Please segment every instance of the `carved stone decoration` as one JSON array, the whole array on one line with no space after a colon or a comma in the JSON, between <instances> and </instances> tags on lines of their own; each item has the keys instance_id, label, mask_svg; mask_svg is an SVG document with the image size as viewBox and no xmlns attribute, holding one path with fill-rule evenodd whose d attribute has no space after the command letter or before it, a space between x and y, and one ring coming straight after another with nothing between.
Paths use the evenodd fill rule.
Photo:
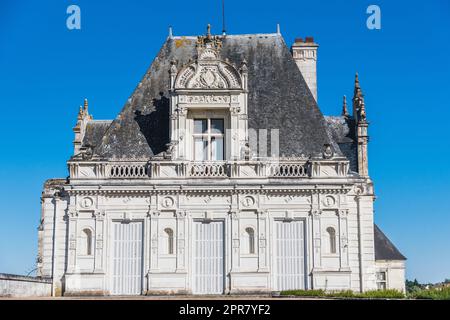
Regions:
<instances>
[{"instance_id":1,"label":"carved stone decoration","mask_svg":"<svg viewBox=\"0 0 450 320\"><path fill-rule=\"evenodd\" d=\"M323 206L327 207L331 207L335 206L336 202L336 200L333 196L329 195L325 196L322 200L322 202Z\"/></svg>"},{"instance_id":2,"label":"carved stone decoration","mask_svg":"<svg viewBox=\"0 0 450 320\"><path fill-rule=\"evenodd\" d=\"M354 190L357 196L358 195L362 195L364 192L364 187L361 185L356 185L354 188Z\"/></svg>"},{"instance_id":3,"label":"carved stone decoration","mask_svg":"<svg viewBox=\"0 0 450 320\"><path fill-rule=\"evenodd\" d=\"M247 208L253 207L255 204L255 199L251 196L247 196L245 197L244 197L242 201L242 205Z\"/></svg>"},{"instance_id":4,"label":"carved stone decoration","mask_svg":"<svg viewBox=\"0 0 450 320\"><path fill-rule=\"evenodd\" d=\"M330 144L326 144L324 145L323 158L325 159L329 159L333 158L334 154L334 151L332 149Z\"/></svg>"},{"instance_id":5,"label":"carved stone decoration","mask_svg":"<svg viewBox=\"0 0 450 320\"><path fill-rule=\"evenodd\" d=\"M342 218L347 218L349 211L348 209L341 209L338 211L338 215Z\"/></svg>"},{"instance_id":6,"label":"carved stone decoration","mask_svg":"<svg viewBox=\"0 0 450 320\"><path fill-rule=\"evenodd\" d=\"M93 218L94 218L99 221L104 220L106 214L104 210L98 210L93 213Z\"/></svg>"},{"instance_id":7,"label":"carved stone decoration","mask_svg":"<svg viewBox=\"0 0 450 320\"><path fill-rule=\"evenodd\" d=\"M77 244L76 238L74 234L71 234L70 236L69 245L69 249L74 250L76 249L76 242Z\"/></svg>"},{"instance_id":8,"label":"carved stone decoration","mask_svg":"<svg viewBox=\"0 0 450 320\"><path fill-rule=\"evenodd\" d=\"M322 211L317 209L313 209L312 211L311 209L311 216L312 214L313 218L317 218L316 219L320 217L320 215L322 212Z\"/></svg>"},{"instance_id":9,"label":"carved stone decoration","mask_svg":"<svg viewBox=\"0 0 450 320\"><path fill-rule=\"evenodd\" d=\"M90 197L85 197L80 200L80 206L85 209L88 209L92 207L94 203L94 200Z\"/></svg>"},{"instance_id":10,"label":"carved stone decoration","mask_svg":"<svg viewBox=\"0 0 450 320\"><path fill-rule=\"evenodd\" d=\"M170 208L172 208L173 207L175 202L173 198L168 196L164 198L163 199L161 203L162 207L167 208L165 209Z\"/></svg>"},{"instance_id":11,"label":"carved stone decoration","mask_svg":"<svg viewBox=\"0 0 450 320\"><path fill-rule=\"evenodd\" d=\"M219 60L222 41L220 37L207 34L206 36L198 37L197 46L197 50L198 58L196 62L190 63L179 71L175 80L175 89L240 89L242 88L240 75L236 68L227 61Z\"/></svg>"},{"instance_id":12,"label":"carved stone decoration","mask_svg":"<svg viewBox=\"0 0 450 320\"><path fill-rule=\"evenodd\" d=\"M188 96L184 99L181 99L182 96L180 96L180 102L185 102L181 100L185 100L187 103L194 104L202 104L206 103L211 104L211 103L222 104L226 104L230 103L230 96L222 95L194 95L192 96Z\"/></svg>"}]
</instances>

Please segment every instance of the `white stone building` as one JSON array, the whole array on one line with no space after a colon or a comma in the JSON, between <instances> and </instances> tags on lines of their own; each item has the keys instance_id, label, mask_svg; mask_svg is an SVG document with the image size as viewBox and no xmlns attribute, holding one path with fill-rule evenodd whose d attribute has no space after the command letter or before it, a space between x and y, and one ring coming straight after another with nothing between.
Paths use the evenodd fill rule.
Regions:
<instances>
[{"instance_id":1,"label":"white stone building","mask_svg":"<svg viewBox=\"0 0 450 320\"><path fill-rule=\"evenodd\" d=\"M169 293L216 294L270 292L291 289L314 289L363 291L386 287L404 289L404 258L373 223L374 188L368 173L368 127L363 96L357 77L354 86L353 113L349 116L345 100L343 114L337 117L324 117L318 108L316 70L317 46L310 37L306 42L297 39L290 52L280 33L265 34L212 36L208 28L207 35L196 37L175 37L170 34L157 56L118 116L112 121L97 121L89 114L87 100L80 110L75 128L74 154L68 161L69 175L68 179L51 179L45 183L42 199L42 217L39 232L39 275L53 278L53 295L134 295Z\"/></svg>"}]
</instances>

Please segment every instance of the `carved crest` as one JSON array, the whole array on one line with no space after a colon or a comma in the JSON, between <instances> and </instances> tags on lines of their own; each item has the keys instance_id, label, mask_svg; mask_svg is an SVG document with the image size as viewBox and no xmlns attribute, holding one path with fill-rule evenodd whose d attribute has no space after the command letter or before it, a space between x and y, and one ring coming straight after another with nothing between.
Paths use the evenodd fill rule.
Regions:
<instances>
[{"instance_id":1,"label":"carved crest","mask_svg":"<svg viewBox=\"0 0 450 320\"><path fill-rule=\"evenodd\" d=\"M197 42L197 61L189 64L180 70L177 75L175 82L175 89L238 89L242 88L240 75L236 68L227 61L220 60L220 51L222 44L221 36L211 36L209 24L206 36L199 36Z\"/></svg>"}]
</instances>

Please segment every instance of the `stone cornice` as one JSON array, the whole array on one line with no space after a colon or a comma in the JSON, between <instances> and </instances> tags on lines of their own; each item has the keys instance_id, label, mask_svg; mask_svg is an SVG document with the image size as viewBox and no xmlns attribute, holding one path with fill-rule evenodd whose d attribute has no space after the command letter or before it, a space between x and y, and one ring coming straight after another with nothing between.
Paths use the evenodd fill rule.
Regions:
<instances>
[{"instance_id":1,"label":"stone cornice","mask_svg":"<svg viewBox=\"0 0 450 320\"><path fill-rule=\"evenodd\" d=\"M156 188L140 189L108 189L104 188L100 189L69 189L65 191L70 195L108 195L112 196L133 195L139 197L144 197L152 195L179 194L197 195L212 194L224 194L228 195L235 194L298 194L306 195L317 194L347 194L352 190L351 185L340 185L342 186L328 187L309 186L305 187L293 187L279 188L271 186L263 187L257 187L237 188L233 186L213 189L206 186L198 188L186 187L181 188L177 187L160 189Z\"/></svg>"}]
</instances>

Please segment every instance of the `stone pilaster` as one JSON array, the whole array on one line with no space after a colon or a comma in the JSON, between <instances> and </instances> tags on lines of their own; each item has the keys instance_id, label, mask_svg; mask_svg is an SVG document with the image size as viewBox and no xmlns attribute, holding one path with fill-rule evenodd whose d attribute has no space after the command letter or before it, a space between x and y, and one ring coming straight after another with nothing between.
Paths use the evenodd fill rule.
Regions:
<instances>
[{"instance_id":1,"label":"stone pilaster","mask_svg":"<svg viewBox=\"0 0 450 320\"><path fill-rule=\"evenodd\" d=\"M186 211L179 211L174 214L176 215L177 231L176 239L177 243L176 249L177 251L176 272L185 272L186 270L186 215Z\"/></svg>"},{"instance_id":2,"label":"stone pilaster","mask_svg":"<svg viewBox=\"0 0 450 320\"><path fill-rule=\"evenodd\" d=\"M98 210L94 212L95 224L95 254L94 269L94 273L104 273L104 236L105 212L102 210Z\"/></svg>"},{"instance_id":3,"label":"stone pilaster","mask_svg":"<svg viewBox=\"0 0 450 320\"><path fill-rule=\"evenodd\" d=\"M257 212L258 218L258 235L257 239L258 243L258 271L263 272L268 272L268 258L269 260L268 253L267 241L268 229L268 216L267 211L261 211L263 210Z\"/></svg>"}]
</instances>

